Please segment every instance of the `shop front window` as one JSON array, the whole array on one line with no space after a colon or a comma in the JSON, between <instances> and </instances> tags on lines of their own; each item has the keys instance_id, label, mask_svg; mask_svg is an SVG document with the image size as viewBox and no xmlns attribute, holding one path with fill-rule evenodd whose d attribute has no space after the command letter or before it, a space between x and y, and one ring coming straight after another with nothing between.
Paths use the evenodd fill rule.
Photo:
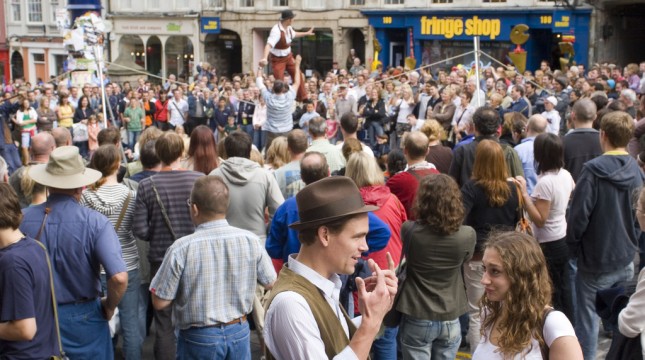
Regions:
<instances>
[{"instance_id":1,"label":"shop front window","mask_svg":"<svg viewBox=\"0 0 645 360\"><path fill-rule=\"evenodd\" d=\"M470 40L459 41L437 40L422 41L422 65L426 65L463 54L473 50L473 42ZM480 41L480 50L503 63L509 51L513 49L513 45L509 42L501 41ZM468 54L446 62L436 65L431 68L433 73L442 68L447 68L461 64L469 68L474 61L474 54ZM490 62L485 58L481 58L481 62L486 63Z\"/></svg>"},{"instance_id":2,"label":"shop front window","mask_svg":"<svg viewBox=\"0 0 645 360\"><path fill-rule=\"evenodd\" d=\"M319 72L321 74L325 74L325 72L332 68L333 56L333 34L331 30L327 29L316 29L315 35L294 39L292 46L292 51L296 54L300 54L302 58L302 68L305 70L310 70Z\"/></svg>"},{"instance_id":3,"label":"shop front window","mask_svg":"<svg viewBox=\"0 0 645 360\"><path fill-rule=\"evenodd\" d=\"M166 58L166 70L167 74L175 74L179 77L183 77L187 81L192 74L191 70L193 67L194 60L193 45L190 39L186 36L170 36L166 42L165 48Z\"/></svg>"}]
</instances>

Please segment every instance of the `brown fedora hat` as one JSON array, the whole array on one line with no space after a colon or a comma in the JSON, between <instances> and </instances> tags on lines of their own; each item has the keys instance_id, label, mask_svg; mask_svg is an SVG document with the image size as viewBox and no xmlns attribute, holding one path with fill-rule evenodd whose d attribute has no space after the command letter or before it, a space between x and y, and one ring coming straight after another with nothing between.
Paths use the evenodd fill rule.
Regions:
<instances>
[{"instance_id":1,"label":"brown fedora hat","mask_svg":"<svg viewBox=\"0 0 645 360\"><path fill-rule=\"evenodd\" d=\"M296 195L296 199L300 220L288 226L298 231L317 227L341 218L352 215L378 210L378 206L365 205L359 190L355 184L350 178L342 176L333 176L315 182L307 186Z\"/></svg>"}]
</instances>

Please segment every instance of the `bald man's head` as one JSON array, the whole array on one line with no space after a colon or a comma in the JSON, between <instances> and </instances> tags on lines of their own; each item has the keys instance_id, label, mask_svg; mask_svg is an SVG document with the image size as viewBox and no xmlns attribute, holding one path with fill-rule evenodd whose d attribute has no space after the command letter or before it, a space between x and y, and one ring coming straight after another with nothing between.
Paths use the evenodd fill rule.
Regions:
<instances>
[{"instance_id":1,"label":"bald man's head","mask_svg":"<svg viewBox=\"0 0 645 360\"><path fill-rule=\"evenodd\" d=\"M527 128L528 132L528 136L533 137L531 136L536 136L545 132L547 128L548 122L546 118L540 114L534 114L529 118Z\"/></svg>"},{"instance_id":2,"label":"bald man's head","mask_svg":"<svg viewBox=\"0 0 645 360\"><path fill-rule=\"evenodd\" d=\"M54 136L48 132L42 132L37 134L31 138L31 152L32 160L36 162L41 162L46 163L48 160L51 153L56 147L56 142Z\"/></svg>"},{"instance_id":3,"label":"bald man's head","mask_svg":"<svg viewBox=\"0 0 645 360\"><path fill-rule=\"evenodd\" d=\"M59 127L52 130L52 134L55 140L56 147L66 146L70 146L72 145L72 141L71 132L66 128L63 127Z\"/></svg>"},{"instance_id":4,"label":"bald man's head","mask_svg":"<svg viewBox=\"0 0 645 360\"><path fill-rule=\"evenodd\" d=\"M406 137L404 145L404 152L409 162L412 160L416 160L425 159L428 151L429 145L429 141L427 136L423 133L419 131L410 132Z\"/></svg>"}]
</instances>

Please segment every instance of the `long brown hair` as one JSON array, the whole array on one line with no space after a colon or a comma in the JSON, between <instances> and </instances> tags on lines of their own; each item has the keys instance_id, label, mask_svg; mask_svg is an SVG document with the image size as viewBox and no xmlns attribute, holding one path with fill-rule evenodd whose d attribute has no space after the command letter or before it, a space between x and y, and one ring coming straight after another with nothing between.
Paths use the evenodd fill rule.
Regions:
<instances>
[{"instance_id":1,"label":"long brown hair","mask_svg":"<svg viewBox=\"0 0 645 360\"><path fill-rule=\"evenodd\" d=\"M204 125L199 125L191 133L189 149L188 150L188 156L192 159L194 172L195 171L201 172L207 175L218 166L218 156L217 147L212 130L208 127Z\"/></svg>"},{"instance_id":2,"label":"long brown hair","mask_svg":"<svg viewBox=\"0 0 645 360\"><path fill-rule=\"evenodd\" d=\"M496 326L499 332L498 346L505 358L511 358L529 347L532 338L536 339L542 348L544 346L543 327L546 308L551 304L552 286L547 269L545 257L537 241L532 236L512 231L491 234L484 246L485 250L494 249L498 253L503 265L503 270L510 282L510 286L503 301L490 301L484 293L479 302L480 308L486 309L487 314L482 323L481 330L482 336L486 337L486 330Z\"/></svg>"},{"instance_id":3,"label":"long brown hair","mask_svg":"<svg viewBox=\"0 0 645 360\"><path fill-rule=\"evenodd\" d=\"M418 218L419 222L425 224L434 232L440 235L449 235L458 231L464 219L464 208L462 204L462 194L455 180L450 176L443 174L425 176L420 182L414 202L413 209Z\"/></svg>"},{"instance_id":4,"label":"long brown hair","mask_svg":"<svg viewBox=\"0 0 645 360\"><path fill-rule=\"evenodd\" d=\"M490 140L483 140L477 145L472 175L472 179L479 185L482 186L488 198L490 206L497 207L503 206L510 197L510 189L507 182L508 172L503 151L501 145L494 141Z\"/></svg>"},{"instance_id":5,"label":"long brown hair","mask_svg":"<svg viewBox=\"0 0 645 360\"><path fill-rule=\"evenodd\" d=\"M118 148L112 144L105 145L102 145L93 153L89 167L98 171L101 172L102 176L98 181L89 187L93 190L97 190L107 181L107 177L118 171L121 161L121 154Z\"/></svg>"}]
</instances>

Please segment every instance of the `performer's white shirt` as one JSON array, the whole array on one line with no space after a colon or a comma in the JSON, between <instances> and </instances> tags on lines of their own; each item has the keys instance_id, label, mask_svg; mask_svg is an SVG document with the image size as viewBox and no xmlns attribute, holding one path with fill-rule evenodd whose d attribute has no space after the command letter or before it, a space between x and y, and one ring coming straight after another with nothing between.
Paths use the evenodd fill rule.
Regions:
<instances>
[{"instance_id":1,"label":"performer's white shirt","mask_svg":"<svg viewBox=\"0 0 645 360\"><path fill-rule=\"evenodd\" d=\"M264 334L266 344L272 355L277 359L304 359L317 360L328 359L325 353L325 347L321 337L320 331L307 302L302 296L292 291L285 291L275 296L266 314ZM335 274L329 279L325 278L315 271L297 260L292 253L288 259L289 268L295 273L304 277L319 289L334 312L344 331L345 335L349 338L349 331L347 323L339 307L339 297L342 284L340 278ZM348 345L332 359L337 360L357 360L357 356ZM362 317L351 319L356 327L360 326Z\"/></svg>"},{"instance_id":2,"label":"performer's white shirt","mask_svg":"<svg viewBox=\"0 0 645 360\"><path fill-rule=\"evenodd\" d=\"M295 38L296 34L295 30L289 25L286 30L279 21L277 24L273 26L270 32L267 42L272 48L270 51L273 55L281 57L288 56L291 52L290 44L292 43L293 38ZM280 50L275 48L280 39L282 31L285 31L285 38L289 48Z\"/></svg>"}]
</instances>

